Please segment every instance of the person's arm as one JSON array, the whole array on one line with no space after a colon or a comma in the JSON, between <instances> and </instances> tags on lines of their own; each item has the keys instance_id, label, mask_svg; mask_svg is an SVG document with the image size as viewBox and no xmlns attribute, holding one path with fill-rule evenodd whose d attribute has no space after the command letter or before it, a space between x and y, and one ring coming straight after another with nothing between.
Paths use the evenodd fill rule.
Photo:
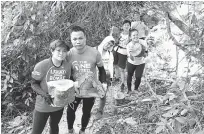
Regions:
<instances>
[{"instance_id":1,"label":"person's arm","mask_svg":"<svg viewBox=\"0 0 204 134\"><path fill-rule=\"evenodd\" d=\"M131 57L130 56L129 50L130 52L129 47L129 42L127 45L127 57Z\"/></svg>"},{"instance_id":2,"label":"person's arm","mask_svg":"<svg viewBox=\"0 0 204 134\"><path fill-rule=\"evenodd\" d=\"M31 85L32 89L38 94L42 96L49 105L52 103L52 99L50 95L41 89L40 83L41 81L33 79L32 78Z\"/></svg>"},{"instance_id":3,"label":"person's arm","mask_svg":"<svg viewBox=\"0 0 204 134\"><path fill-rule=\"evenodd\" d=\"M149 28L144 24L145 36L147 37L149 33Z\"/></svg>"},{"instance_id":4,"label":"person's arm","mask_svg":"<svg viewBox=\"0 0 204 134\"><path fill-rule=\"evenodd\" d=\"M110 77L112 80L113 76L113 63L114 61L113 54L114 53L110 52L109 61L108 69L110 73ZM107 74L106 73L106 75L107 75Z\"/></svg>"},{"instance_id":5,"label":"person's arm","mask_svg":"<svg viewBox=\"0 0 204 134\"><path fill-rule=\"evenodd\" d=\"M98 67L99 73L99 81L102 83L106 83L106 72L104 68L104 66L100 66L102 67Z\"/></svg>"},{"instance_id":6,"label":"person's arm","mask_svg":"<svg viewBox=\"0 0 204 134\"><path fill-rule=\"evenodd\" d=\"M134 57L130 54L130 47L131 43L130 45L131 42L127 44L127 54L128 58L129 58L133 61L134 61Z\"/></svg>"},{"instance_id":7,"label":"person's arm","mask_svg":"<svg viewBox=\"0 0 204 134\"><path fill-rule=\"evenodd\" d=\"M40 63L36 65L33 72L32 73L32 77L31 86L32 88L37 94L42 96L48 104L51 104L52 102L51 96L45 91L41 88L40 84L44 76L44 75L43 71L44 72L43 68L44 70L42 63Z\"/></svg>"},{"instance_id":8,"label":"person's arm","mask_svg":"<svg viewBox=\"0 0 204 134\"><path fill-rule=\"evenodd\" d=\"M98 67L99 73L99 80L102 84L103 87L105 91L107 91L107 87L106 74L106 70L105 72L104 66L100 66L102 67Z\"/></svg>"},{"instance_id":9,"label":"person's arm","mask_svg":"<svg viewBox=\"0 0 204 134\"><path fill-rule=\"evenodd\" d=\"M145 42L144 40L143 45L145 48L144 47L145 50L144 57L147 57L148 55L148 47L146 41Z\"/></svg>"},{"instance_id":10,"label":"person's arm","mask_svg":"<svg viewBox=\"0 0 204 134\"><path fill-rule=\"evenodd\" d=\"M99 52L100 51L97 51L96 62L97 68L98 66L99 74L99 80L102 84L104 89L107 90L106 74L105 68L104 68L101 55Z\"/></svg>"},{"instance_id":11,"label":"person's arm","mask_svg":"<svg viewBox=\"0 0 204 134\"><path fill-rule=\"evenodd\" d=\"M33 77L31 83L31 85L32 89L38 94L42 96L45 96L47 93L41 89L40 84L41 81L37 80L36 81Z\"/></svg>"}]
</instances>

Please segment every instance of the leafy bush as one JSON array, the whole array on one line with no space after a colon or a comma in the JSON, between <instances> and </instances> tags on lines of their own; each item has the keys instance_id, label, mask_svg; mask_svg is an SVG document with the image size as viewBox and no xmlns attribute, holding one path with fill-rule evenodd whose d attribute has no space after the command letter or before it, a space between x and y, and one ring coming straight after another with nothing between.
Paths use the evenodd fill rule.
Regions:
<instances>
[{"instance_id":1,"label":"leafy bush","mask_svg":"<svg viewBox=\"0 0 204 134\"><path fill-rule=\"evenodd\" d=\"M35 64L45 58L49 57L49 51L48 46L51 41L57 39L62 39L72 47L69 38L69 27L74 24L82 25L86 30L88 39L87 44L91 46L97 46L101 42L103 38L109 34L109 29L113 24L117 26L121 25L122 19L130 10L131 2L57 2L43 2L39 1L35 2L15 2L6 1L1 3L2 9L2 48L1 56L2 58L2 85L1 83L2 91L2 95L3 113L8 114L8 110L15 111L9 106L21 106L21 103L25 103L28 107L34 100L35 94L30 87L31 73ZM138 6L142 5L142 1ZM22 108L25 109L26 105ZM137 3L136 1L131 3ZM119 8L122 11L118 11Z\"/></svg>"}]
</instances>

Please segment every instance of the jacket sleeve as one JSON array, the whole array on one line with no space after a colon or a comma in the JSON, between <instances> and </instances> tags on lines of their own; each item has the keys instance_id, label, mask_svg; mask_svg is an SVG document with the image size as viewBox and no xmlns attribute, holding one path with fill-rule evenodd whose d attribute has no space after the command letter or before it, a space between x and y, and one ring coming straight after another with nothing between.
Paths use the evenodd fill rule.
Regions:
<instances>
[{"instance_id":1,"label":"jacket sleeve","mask_svg":"<svg viewBox=\"0 0 204 134\"><path fill-rule=\"evenodd\" d=\"M45 91L43 91L40 85L40 83L41 81L33 79L32 78L31 85L32 89L38 94L44 96L47 94Z\"/></svg>"},{"instance_id":2,"label":"jacket sleeve","mask_svg":"<svg viewBox=\"0 0 204 134\"><path fill-rule=\"evenodd\" d=\"M35 65L37 66L35 66L33 71L32 72L32 76L31 74L32 78L31 85L32 88L37 94L44 95L47 93L44 91L43 90L40 85L40 84L42 80L45 75L45 69L44 65L46 65L42 62L39 63Z\"/></svg>"},{"instance_id":3,"label":"jacket sleeve","mask_svg":"<svg viewBox=\"0 0 204 134\"><path fill-rule=\"evenodd\" d=\"M98 66L99 74L99 80L101 83L105 83L106 81L106 72L103 66L99 67Z\"/></svg>"}]
</instances>

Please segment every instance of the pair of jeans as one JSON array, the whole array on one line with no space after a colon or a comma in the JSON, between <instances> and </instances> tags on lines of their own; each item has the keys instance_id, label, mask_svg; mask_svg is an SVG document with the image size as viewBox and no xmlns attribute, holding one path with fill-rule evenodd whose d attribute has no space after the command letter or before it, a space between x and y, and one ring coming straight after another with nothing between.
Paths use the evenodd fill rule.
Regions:
<instances>
[{"instance_id":1,"label":"pair of jeans","mask_svg":"<svg viewBox=\"0 0 204 134\"><path fill-rule=\"evenodd\" d=\"M83 113L81 121L82 127L81 125L81 130L84 131L85 131L86 128L89 122L89 121L91 114L91 110L94 104L95 100L95 98L94 97L88 98L81 98L75 97L75 101L69 104L67 110L67 118L68 128L69 130L73 129L73 125L75 120L75 113L79 104L81 101L81 100L83 101L83 105L82 110Z\"/></svg>"},{"instance_id":2,"label":"pair of jeans","mask_svg":"<svg viewBox=\"0 0 204 134\"><path fill-rule=\"evenodd\" d=\"M135 84L135 88L133 89L138 90L138 88L141 82L141 78L144 70L145 64L146 63L138 65L134 65L128 62L127 63L127 73L128 71L127 79L127 83L128 91L132 91L131 90L132 77L135 71L135 79L136 77Z\"/></svg>"},{"instance_id":3,"label":"pair of jeans","mask_svg":"<svg viewBox=\"0 0 204 134\"><path fill-rule=\"evenodd\" d=\"M58 125L62 116L63 112L63 109L61 109L61 110L53 112L40 112L36 110L34 110L33 117L33 125L32 134L41 134L45 126L48 119L49 116L50 118L50 123L49 121L50 127L50 134L57 134L59 133L59 129Z\"/></svg>"}]
</instances>

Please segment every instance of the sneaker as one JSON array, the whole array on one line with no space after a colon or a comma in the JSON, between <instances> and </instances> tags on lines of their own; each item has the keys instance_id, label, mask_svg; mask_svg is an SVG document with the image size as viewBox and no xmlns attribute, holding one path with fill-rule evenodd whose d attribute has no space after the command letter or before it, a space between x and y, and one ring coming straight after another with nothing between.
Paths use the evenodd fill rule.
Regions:
<instances>
[{"instance_id":1,"label":"sneaker","mask_svg":"<svg viewBox=\"0 0 204 134\"><path fill-rule=\"evenodd\" d=\"M128 90L127 94L129 95L132 94L132 93L133 92Z\"/></svg>"},{"instance_id":2,"label":"sneaker","mask_svg":"<svg viewBox=\"0 0 204 134\"><path fill-rule=\"evenodd\" d=\"M79 133L80 134L85 134L85 131L80 130Z\"/></svg>"},{"instance_id":3,"label":"sneaker","mask_svg":"<svg viewBox=\"0 0 204 134\"><path fill-rule=\"evenodd\" d=\"M138 90L134 90L133 89L132 94L138 94L139 93Z\"/></svg>"},{"instance_id":4,"label":"sneaker","mask_svg":"<svg viewBox=\"0 0 204 134\"><path fill-rule=\"evenodd\" d=\"M125 87L124 83L122 83L120 87L121 88L121 92L123 92Z\"/></svg>"},{"instance_id":5,"label":"sneaker","mask_svg":"<svg viewBox=\"0 0 204 134\"><path fill-rule=\"evenodd\" d=\"M103 111L100 111L98 110L95 116L95 119L98 120L102 118L103 116Z\"/></svg>"},{"instance_id":6,"label":"sneaker","mask_svg":"<svg viewBox=\"0 0 204 134\"><path fill-rule=\"evenodd\" d=\"M140 90L138 89L134 89L135 92L140 93Z\"/></svg>"},{"instance_id":7,"label":"sneaker","mask_svg":"<svg viewBox=\"0 0 204 134\"><path fill-rule=\"evenodd\" d=\"M120 81L120 78L116 78L115 81L118 82Z\"/></svg>"},{"instance_id":8,"label":"sneaker","mask_svg":"<svg viewBox=\"0 0 204 134\"><path fill-rule=\"evenodd\" d=\"M116 83L120 81L120 79L118 78L114 78L113 81L114 82Z\"/></svg>"},{"instance_id":9,"label":"sneaker","mask_svg":"<svg viewBox=\"0 0 204 134\"><path fill-rule=\"evenodd\" d=\"M75 134L75 130L74 129L70 129L69 131L68 129L68 134Z\"/></svg>"}]
</instances>

